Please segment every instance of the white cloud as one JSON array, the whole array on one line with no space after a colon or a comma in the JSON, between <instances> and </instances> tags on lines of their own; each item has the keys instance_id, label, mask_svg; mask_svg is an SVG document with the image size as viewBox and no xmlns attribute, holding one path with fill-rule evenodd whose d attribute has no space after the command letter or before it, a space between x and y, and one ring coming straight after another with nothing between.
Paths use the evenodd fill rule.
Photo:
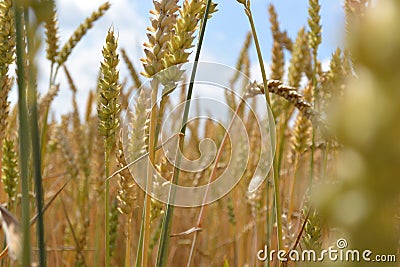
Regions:
<instances>
[{"instance_id":1,"label":"white cloud","mask_svg":"<svg viewBox=\"0 0 400 267\"><path fill-rule=\"evenodd\" d=\"M250 78L252 81L255 80L259 82L263 81L262 80L262 76L260 66L258 60L256 59L257 60L253 61L250 67ZM270 63L264 61L264 66L266 70L267 80L270 75L271 71L270 70Z\"/></svg>"}]
</instances>

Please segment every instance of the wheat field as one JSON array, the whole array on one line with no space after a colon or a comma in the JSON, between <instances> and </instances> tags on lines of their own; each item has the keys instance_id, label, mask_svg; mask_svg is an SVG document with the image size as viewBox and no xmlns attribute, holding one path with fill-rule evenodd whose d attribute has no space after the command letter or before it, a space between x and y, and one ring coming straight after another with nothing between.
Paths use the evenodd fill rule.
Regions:
<instances>
[{"instance_id":1,"label":"wheat field","mask_svg":"<svg viewBox=\"0 0 400 267\"><path fill-rule=\"evenodd\" d=\"M76 46L83 38L110 9L112 2L105 2L90 14L63 43L60 37L58 16L62 11L53 0L0 0L0 219L2 227L1 266L341 266L396 266L400 250L399 198L400 126L398 116L400 112L400 3L395 0L343 0L344 44L333 52L327 69L322 66L319 50L322 41L320 0L309 0L307 25L299 25L297 36L290 36L279 22L286 19L279 16L272 3L265 12L272 41L267 48L260 46L250 0L232 0L230 4L240 6L248 22L248 32L234 66L199 62L206 27L218 14L218 3L210 0L154 0L148 23L142 58L130 58L130 50L119 46L119 36L126 34L110 24L102 45L102 59L96 67L98 76L84 106L78 104L79 80L69 72L74 66L67 63ZM67 84L72 94L70 111L57 117L52 115L57 108L53 103L60 93L60 75L65 75ZM40 73L36 63L40 46L45 47L50 73ZM45 94L38 94L38 76L46 76L49 82ZM262 77L258 80L250 80L252 63L257 63ZM17 103L9 102L12 89L18 91ZM251 62L250 51L257 52L257 62ZM306 251L315 253L305 259L298 258ZM271 51L271 59L262 58L266 49ZM336 259L327 250L336 249ZM125 68L127 76L119 74Z\"/></svg>"}]
</instances>

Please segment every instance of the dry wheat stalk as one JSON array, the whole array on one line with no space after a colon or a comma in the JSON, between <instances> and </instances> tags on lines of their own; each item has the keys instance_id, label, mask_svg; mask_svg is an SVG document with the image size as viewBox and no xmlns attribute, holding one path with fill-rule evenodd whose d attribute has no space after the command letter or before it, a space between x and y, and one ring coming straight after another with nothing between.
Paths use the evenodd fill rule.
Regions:
<instances>
[{"instance_id":1,"label":"dry wheat stalk","mask_svg":"<svg viewBox=\"0 0 400 267\"><path fill-rule=\"evenodd\" d=\"M73 151L72 148L71 144L68 138L69 132L68 127L69 129L69 123L70 119L69 116L63 115L61 124L56 128L55 133L55 138L57 145L60 150L66 166L66 169L67 173L70 177L71 178L75 179L77 178L79 173L77 167L77 161Z\"/></svg>"},{"instance_id":2,"label":"dry wheat stalk","mask_svg":"<svg viewBox=\"0 0 400 267\"><path fill-rule=\"evenodd\" d=\"M277 18L277 14L273 5L271 3L268 10L270 15L271 30L273 38L272 58L271 69L271 79L280 80L281 80L284 74L284 55L282 45L280 41L280 34L279 23Z\"/></svg>"},{"instance_id":3,"label":"dry wheat stalk","mask_svg":"<svg viewBox=\"0 0 400 267\"><path fill-rule=\"evenodd\" d=\"M75 94L77 93L77 88L68 69L66 65L64 63L63 67L65 74L67 78L67 80L69 87L74 95Z\"/></svg>"},{"instance_id":4,"label":"dry wheat stalk","mask_svg":"<svg viewBox=\"0 0 400 267\"><path fill-rule=\"evenodd\" d=\"M119 120L120 109L119 98L121 89L121 85L119 83L119 72L117 68L119 61L119 56L117 53L118 41L114 35L114 30L110 28L108 31L105 44L102 51L103 56L103 60L101 63L101 70L102 76L99 82L99 93L100 97L97 109L98 113L98 129L100 134L103 138L105 151L104 155L105 161L105 174L108 178L110 167L110 155L115 143L116 133L120 123ZM105 205L105 260L107 267L110 263L111 258L110 249L110 240L111 234L110 230L109 201L109 191L110 189L109 180L105 180L105 190L104 195Z\"/></svg>"},{"instance_id":5,"label":"dry wheat stalk","mask_svg":"<svg viewBox=\"0 0 400 267\"><path fill-rule=\"evenodd\" d=\"M56 8L54 3L52 3L53 7L52 7L50 16L49 17L45 22L46 46L47 44L46 51L46 57L53 63L56 61L59 50L59 36L58 21Z\"/></svg>"},{"instance_id":6,"label":"dry wheat stalk","mask_svg":"<svg viewBox=\"0 0 400 267\"><path fill-rule=\"evenodd\" d=\"M307 60L305 51L307 48L307 36L305 32L305 28L303 26L298 33L296 40L293 46L292 55L289 66L288 71L288 85L298 88L300 84L301 78L307 64Z\"/></svg>"},{"instance_id":7,"label":"dry wheat stalk","mask_svg":"<svg viewBox=\"0 0 400 267\"><path fill-rule=\"evenodd\" d=\"M295 122L293 129L293 133L291 139L291 152L289 156L289 159L292 163L295 157L300 154L300 155L304 153L311 144L311 134L312 126L309 119L300 112L297 116ZM312 95L311 97L312 89L311 91L312 86L309 84L304 91L304 96L305 100L311 103L312 101Z\"/></svg>"},{"instance_id":8,"label":"dry wheat stalk","mask_svg":"<svg viewBox=\"0 0 400 267\"><path fill-rule=\"evenodd\" d=\"M236 70L229 82L231 87L229 88L234 89L235 84L239 78L242 71L246 77L250 77L249 68L249 59L248 50L251 44L252 38L252 34L253 33L249 32L247 34L244 42L238 59L236 63L235 70ZM224 91L225 95L225 98L227 102L227 103L234 111L236 108L236 103L235 96L233 92L233 91L226 90Z\"/></svg>"},{"instance_id":9,"label":"dry wheat stalk","mask_svg":"<svg viewBox=\"0 0 400 267\"><path fill-rule=\"evenodd\" d=\"M52 85L47 93L39 99L39 111L41 116L43 116L45 111L48 110L51 104L51 103L58 94L60 87L59 89L59 84L55 85Z\"/></svg>"},{"instance_id":10,"label":"dry wheat stalk","mask_svg":"<svg viewBox=\"0 0 400 267\"><path fill-rule=\"evenodd\" d=\"M310 48L314 51L314 56L316 56L316 51L322 40L321 35L322 31L322 27L320 23L321 18L319 13L321 7L318 0L309 0L309 7L308 11L309 15L308 23L310 30L308 34L309 44Z\"/></svg>"},{"instance_id":11,"label":"dry wheat stalk","mask_svg":"<svg viewBox=\"0 0 400 267\"><path fill-rule=\"evenodd\" d=\"M149 119L147 116L148 113L149 99L148 95L145 90L141 90L138 96L134 108L134 112L130 115L132 116L131 123L131 130L129 136L128 154L135 160L141 156L146 152L148 136L149 124Z\"/></svg>"},{"instance_id":12,"label":"dry wheat stalk","mask_svg":"<svg viewBox=\"0 0 400 267\"><path fill-rule=\"evenodd\" d=\"M61 49L57 55L57 62L60 67L67 60L73 49L76 45L87 32L89 29L93 27L93 23L103 16L106 11L110 8L110 3L106 2L100 6L97 11L94 12L87 18L85 20L74 32L70 37L68 40Z\"/></svg>"},{"instance_id":13,"label":"dry wheat stalk","mask_svg":"<svg viewBox=\"0 0 400 267\"><path fill-rule=\"evenodd\" d=\"M122 48L120 49L122 57L124 60L128 68L130 74L135 84L136 88L140 88L141 86L141 82L137 73L134 67L125 50L125 49Z\"/></svg>"}]
</instances>

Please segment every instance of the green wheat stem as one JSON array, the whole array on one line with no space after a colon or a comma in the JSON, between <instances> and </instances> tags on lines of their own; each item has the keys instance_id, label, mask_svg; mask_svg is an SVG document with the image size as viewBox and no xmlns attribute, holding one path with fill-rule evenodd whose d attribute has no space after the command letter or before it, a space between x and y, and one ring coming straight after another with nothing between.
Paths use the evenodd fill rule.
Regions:
<instances>
[{"instance_id":1,"label":"green wheat stem","mask_svg":"<svg viewBox=\"0 0 400 267\"><path fill-rule=\"evenodd\" d=\"M264 63L260 46L254 22L250 8L250 6L244 8L247 16L248 17L252 32L254 41L256 48L257 54L257 58L258 58L261 71L264 88L267 88L267 78ZM268 105L271 106L270 98L267 90L265 90L265 97Z\"/></svg>"},{"instance_id":2,"label":"green wheat stem","mask_svg":"<svg viewBox=\"0 0 400 267\"><path fill-rule=\"evenodd\" d=\"M142 266L141 263L142 257L141 257L143 249L143 237L144 225L144 221L143 219L145 215L145 209L143 209L142 216L141 224L140 226L139 239L137 253L136 257L136 261L135 266L138 267Z\"/></svg>"},{"instance_id":3,"label":"green wheat stem","mask_svg":"<svg viewBox=\"0 0 400 267\"><path fill-rule=\"evenodd\" d=\"M273 170L274 188L275 202L276 216L277 226L278 246L278 250L283 248L282 224L281 215L281 204L280 200L279 179L279 163L275 155L273 162ZM248 0L246 4L244 2L245 12L249 20L257 53L258 58L263 80L264 88L267 88L267 78L261 51L256 31L255 26L250 7L250 3ZM271 106L270 100L269 93L267 89L265 89L264 92L265 98L268 106ZM272 119L275 117L272 113ZM271 135L271 141L272 139L272 132ZM269 120L270 124L272 122Z\"/></svg>"},{"instance_id":4,"label":"green wheat stem","mask_svg":"<svg viewBox=\"0 0 400 267\"><path fill-rule=\"evenodd\" d=\"M211 0L208 0L207 2L202 24L199 35L199 39L195 57L194 64L192 69L188 91L185 104L184 112L182 120L180 133L179 140L179 148L181 152L177 154L176 163L174 167L173 173L172 184L177 184L179 176L179 167L181 160L184 142L184 140L190 107L194 84L199 59L208 19L209 12L210 10ZM175 194L175 189L171 188L169 194L168 202L165 214L163 220L163 224L161 232L159 249L157 257L157 266L163 267L166 266L169 243L172 218L174 210L174 206L170 204L174 200Z\"/></svg>"},{"instance_id":5,"label":"green wheat stem","mask_svg":"<svg viewBox=\"0 0 400 267\"><path fill-rule=\"evenodd\" d=\"M289 205L288 216L287 216L289 221L291 220L291 216L293 212L294 197L295 185L297 179L299 167L299 159L300 155L297 153L295 157L293 175L291 189L290 188Z\"/></svg>"},{"instance_id":6,"label":"green wheat stem","mask_svg":"<svg viewBox=\"0 0 400 267\"><path fill-rule=\"evenodd\" d=\"M117 53L118 41L114 36L114 30L110 28L107 35L105 44L102 51L103 56L103 60L101 63L101 71L103 75L99 82L100 93L100 100L97 107L98 113L98 127L99 133L104 137L104 146L105 174L108 178L110 171L110 155L115 142L115 134L119 126L119 120L120 106L118 103L118 99L121 87L119 83L119 72L117 68L119 61L119 57ZM106 266L110 266L110 236L109 193L110 189L109 180L106 178L104 194L105 215L105 262Z\"/></svg>"},{"instance_id":7,"label":"green wheat stem","mask_svg":"<svg viewBox=\"0 0 400 267\"><path fill-rule=\"evenodd\" d=\"M33 39L34 35L29 24L29 13L27 9L24 9L25 26L27 33L27 39L29 63L30 68L28 76L28 97L27 99L28 109L30 113L30 127L31 149L33 164L33 168L35 191L37 213L38 217L37 226L37 239L39 250L39 260L40 266L46 267L46 252L44 236L43 202L43 193L41 169L41 154L39 132L38 121L37 92L35 84L35 71L33 66L34 62Z\"/></svg>"},{"instance_id":8,"label":"green wheat stem","mask_svg":"<svg viewBox=\"0 0 400 267\"><path fill-rule=\"evenodd\" d=\"M100 220L96 220L95 238L95 247L94 262L94 266L99 266L100 254L100 233L101 227L100 222L101 222ZM99 213L99 208L97 208L97 213Z\"/></svg>"},{"instance_id":9,"label":"green wheat stem","mask_svg":"<svg viewBox=\"0 0 400 267\"><path fill-rule=\"evenodd\" d=\"M309 185L311 186L313 180L314 172L314 156L315 150L314 152L315 146L315 128L313 124L312 131L312 143L311 147L310 166L310 172ZM313 87L315 92L316 85L317 85L316 75L316 71L317 57L316 59L317 53L315 49L314 52L314 66L312 80ZM318 96L314 95L314 108L318 107L315 105L317 104L316 99L316 97Z\"/></svg>"},{"instance_id":10,"label":"green wheat stem","mask_svg":"<svg viewBox=\"0 0 400 267\"><path fill-rule=\"evenodd\" d=\"M105 210L105 266L110 266L110 247L109 249L110 229L109 202L110 180L106 180L105 183L105 194L104 198ZM106 149L105 154L105 174L107 178L109 175L109 166L110 162L109 157L110 152L109 149ZM106 139L105 141L105 147L109 146L108 145L108 143Z\"/></svg>"},{"instance_id":11,"label":"green wheat stem","mask_svg":"<svg viewBox=\"0 0 400 267\"><path fill-rule=\"evenodd\" d=\"M19 121L19 149L20 165L21 187L22 198L21 203L23 243L22 244L22 255L21 266L30 266L30 222L29 191L29 183L28 178L30 146L29 145L29 134L26 130L29 126L26 93L26 86L24 64L24 53L25 47L23 39L23 31L22 14L23 10L19 3L14 3L16 38L16 51L17 73L18 95Z\"/></svg>"}]
</instances>

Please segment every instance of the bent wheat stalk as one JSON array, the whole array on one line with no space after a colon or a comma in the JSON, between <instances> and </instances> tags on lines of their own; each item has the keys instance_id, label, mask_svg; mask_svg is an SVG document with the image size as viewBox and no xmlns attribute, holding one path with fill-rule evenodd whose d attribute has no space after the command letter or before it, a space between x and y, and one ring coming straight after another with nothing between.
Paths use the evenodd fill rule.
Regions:
<instances>
[{"instance_id":1,"label":"bent wheat stalk","mask_svg":"<svg viewBox=\"0 0 400 267\"><path fill-rule=\"evenodd\" d=\"M280 193L279 184L279 176L278 167L279 163L276 157L274 157L273 166L273 171L271 174L273 175L274 185L275 206L276 212L277 231L278 243L278 250L283 248L282 224L281 215L282 214L281 207ZM257 53L258 58L261 71L262 75L263 85L267 87L267 78L261 51L256 31L255 26L250 7L250 0L236 0L240 3L243 4L245 12L249 20ZM271 103L268 90L264 90L264 95L267 103L271 108ZM272 123L271 117L268 122ZM274 114L272 114L272 118L274 118ZM270 132L271 136L272 137L272 133ZM273 140L271 137L271 142ZM276 144L271 144L274 146Z\"/></svg>"}]
</instances>

